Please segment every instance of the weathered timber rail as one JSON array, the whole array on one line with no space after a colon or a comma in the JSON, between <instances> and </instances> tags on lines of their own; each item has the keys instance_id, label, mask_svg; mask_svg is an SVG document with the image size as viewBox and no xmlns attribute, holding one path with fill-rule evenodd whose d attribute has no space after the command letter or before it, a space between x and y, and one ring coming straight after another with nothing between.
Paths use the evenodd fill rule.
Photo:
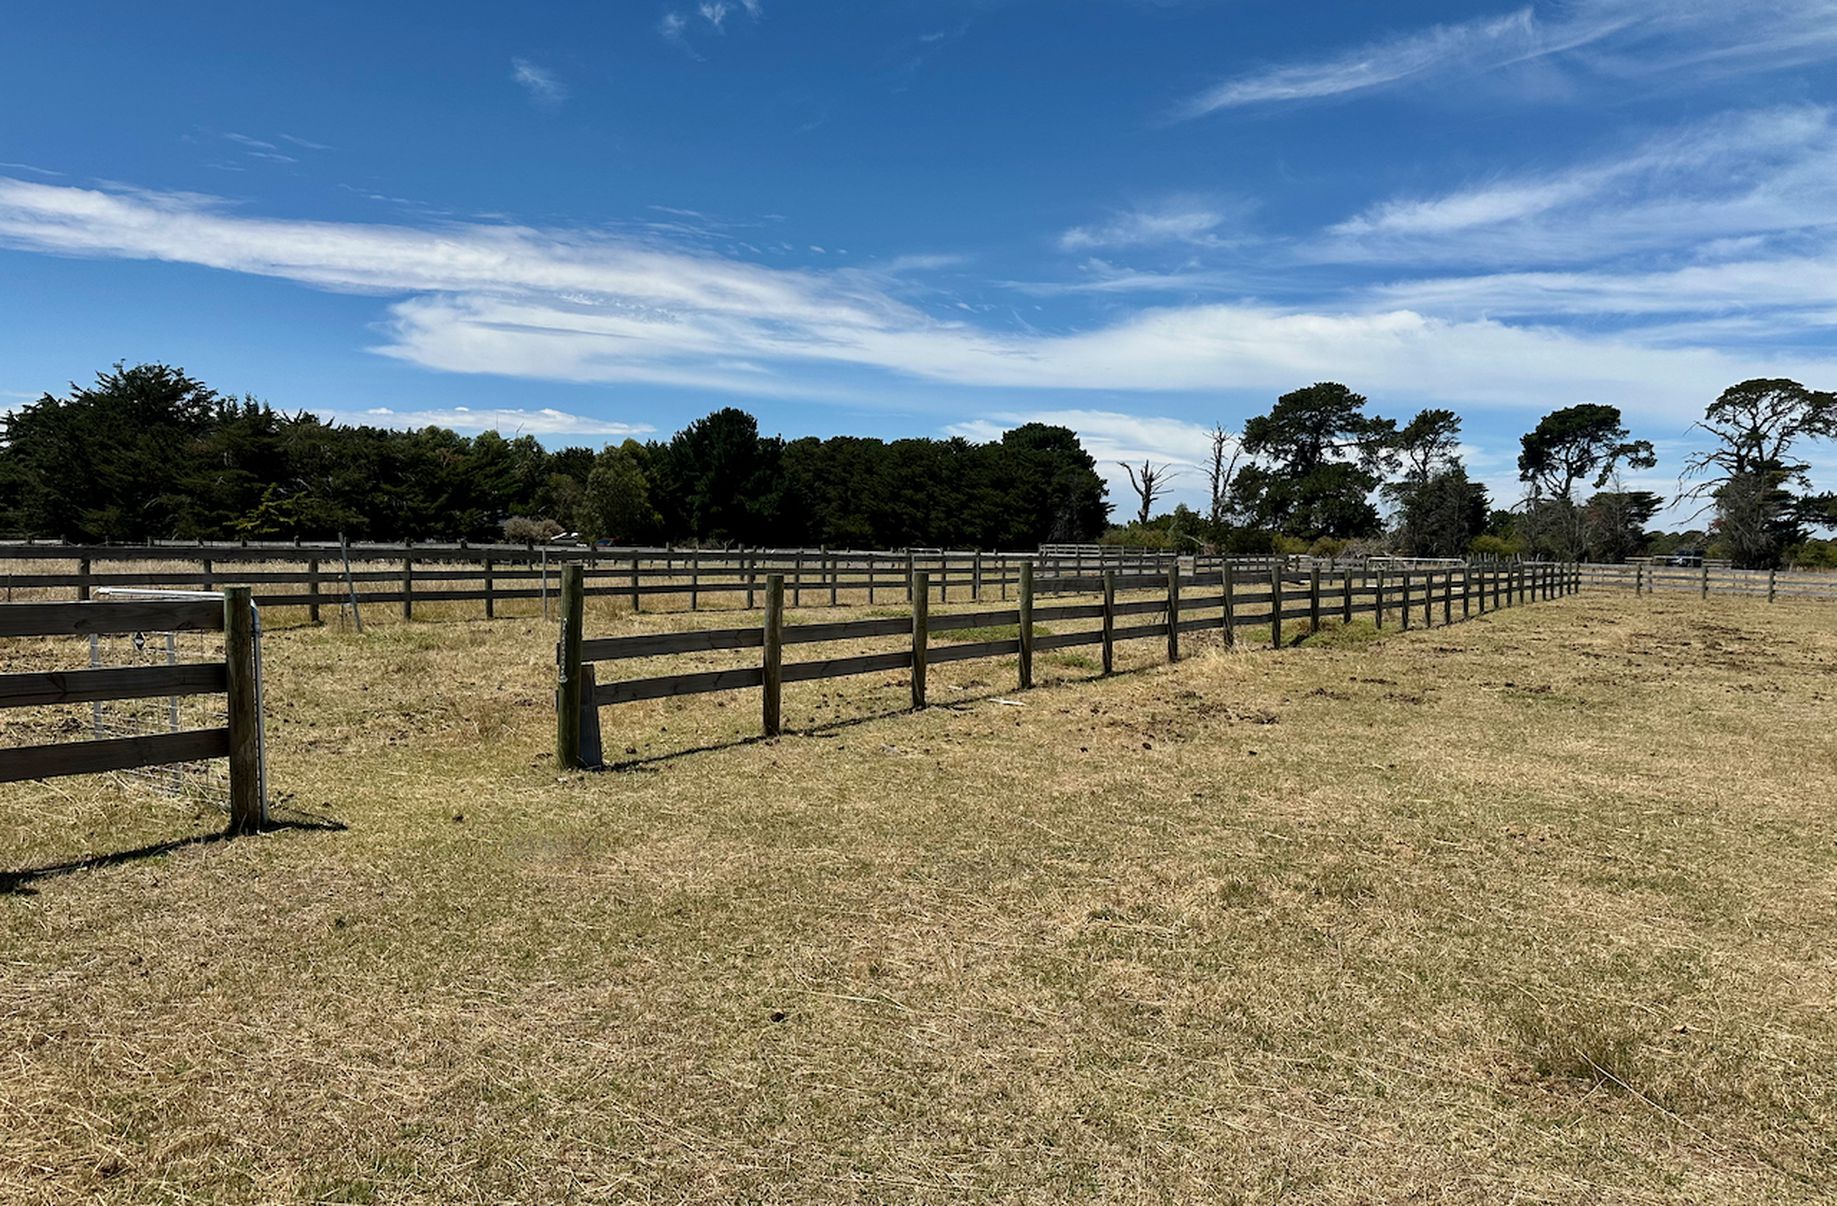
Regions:
<instances>
[{"instance_id":1,"label":"weathered timber rail","mask_svg":"<svg viewBox=\"0 0 1837 1206\"><path fill-rule=\"evenodd\" d=\"M1745 570L1711 566L1675 567L1640 564L1583 564L1577 567L1585 585L1629 589L1639 594L1657 591L1685 591L1707 598L1713 593L1765 598L1769 602L1787 599L1837 599L1837 573L1820 573L1809 571Z\"/></svg>"},{"instance_id":2,"label":"weathered timber rail","mask_svg":"<svg viewBox=\"0 0 1837 1206\"><path fill-rule=\"evenodd\" d=\"M255 603L265 608L304 608L316 623L326 607L395 605L411 620L417 605L478 602L489 619L503 602L538 601L546 611L564 565L583 566L585 596L627 601L633 610L756 609L769 575L783 576L793 608L909 602L914 572L925 570L938 602L1008 600L1018 588L1021 565L1062 583L1065 593L1096 593L1103 571L1162 572L1175 563L1200 573L1224 564L1220 557L1185 557L1128 549L1083 549L1063 554L961 550L703 549L444 544L349 545L264 542L203 544L79 545L32 542L0 544L0 594L7 602L56 596L85 600L103 586L214 590L228 581L253 586Z\"/></svg>"},{"instance_id":3,"label":"weathered timber rail","mask_svg":"<svg viewBox=\"0 0 1837 1206\"><path fill-rule=\"evenodd\" d=\"M0 709L147 698L223 694L227 697L227 724L218 727L80 741L0 748L0 783L150 767L222 757L229 759L230 833L252 832L264 824L253 609L249 587L226 587L221 599L176 599L94 602L17 603L0 606L0 638L121 634L151 631L220 631L224 633L225 660L217 662L0 673Z\"/></svg>"},{"instance_id":4,"label":"weathered timber rail","mask_svg":"<svg viewBox=\"0 0 1837 1206\"><path fill-rule=\"evenodd\" d=\"M1014 656L1019 689L1032 687L1034 656L1043 651L1098 645L1105 671L1112 669L1117 642L1163 637L1170 662L1179 659L1182 634L1212 631L1234 645L1242 628L1266 628L1271 646L1283 646L1285 625L1316 631L1327 621L1370 616L1380 625L1447 624L1483 612L1576 592L1581 582L1568 564L1478 565L1419 571L1288 569L1278 565L1252 573L1228 563L1216 571L1184 575L1176 564L1161 574L1100 573L1100 601L1038 605L1037 596L1066 588L1064 579L1036 578L1031 564L1020 565L1015 608L931 615L928 570L914 570L909 616L785 625L783 576L767 575L763 623L754 626L590 639L583 634L584 567L570 566L564 571L557 695L557 759L564 768L597 767L598 708L621 703L740 689L761 689L762 732L773 737L782 731L781 687L787 683L907 670L915 709L926 706L926 666L949 662ZM762 651L758 664L598 683L594 665L634 659L751 649ZM785 663L785 647L903 637L900 648ZM1010 627L1016 635L937 646L930 636L957 630ZM1070 621L1098 621L1095 629L1037 632L1036 625ZM1155 591L1154 598L1119 600L1119 592Z\"/></svg>"}]
</instances>

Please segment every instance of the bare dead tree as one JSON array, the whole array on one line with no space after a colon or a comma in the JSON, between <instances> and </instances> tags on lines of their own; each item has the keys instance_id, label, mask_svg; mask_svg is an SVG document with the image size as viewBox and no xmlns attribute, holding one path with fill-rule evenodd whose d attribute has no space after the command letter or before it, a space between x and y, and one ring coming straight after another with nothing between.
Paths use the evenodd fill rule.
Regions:
<instances>
[{"instance_id":1,"label":"bare dead tree","mask_svg":"<svg viewBox=\"0 0 1837 1206\"><path fill-rule=\"evenodd\" d=\"M1228 494L1240 458L1243 454L1242 444L1221 424L1215 424L1211 432L1211 446L1207 474L1210 490L1210 519L1215 528L1223 524L1228 508Z\"/></svg>"},{"instance_id":2,"label":"bare dead tree","mask_svg":"<svg viewBox=\"0 0 1837 1206\"><path fill-rule=\"evenodd\" d=\"M1145 526L1149 521L1154 502L1164 496L1172 480L1179 474L1170 464L1155 465L1150 459L1145 459L1139 469L1128 462L1117 462L1127 472L1132 487L1140 499L1139 522Z\"/></svg>"}]
</instances>

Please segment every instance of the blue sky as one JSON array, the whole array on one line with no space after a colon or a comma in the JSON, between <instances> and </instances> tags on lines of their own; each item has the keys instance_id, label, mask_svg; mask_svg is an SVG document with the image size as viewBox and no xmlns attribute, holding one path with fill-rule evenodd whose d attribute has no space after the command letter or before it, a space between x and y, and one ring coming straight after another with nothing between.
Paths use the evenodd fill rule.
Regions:
<instances>
[{"instance_id":1,"label":"blue sky","mask_svg":"<svg viewBox=\"0 0 1837 1206\"><path fill-rule=\"evenodd\" d=\"M0 33L0 407L125 360L178 363L218 387L357 421L534 431L552 445L667 432L721 404L747 406L769 432L987 436L1032 417L1073 425L1099 457L1198 461L1213 421L1235 429L1288 388L1341 379L1398 419L1435 404L1464 414L1468 463L1511 502L1517 437L1549 409L1587 400L1617 404L1663 459L1632 483L1670 492L1701 408L1729 383L1766 374L1837 388L1837 0L1572 0L1568 4L1278 3L1268 0L621 1L590 4L17 5ZM1814 455L1822 487L1837 488L1837 455ZM1189 500L1204 489L1196 469L1178 483Z\"/></svg>"}]
</instances>

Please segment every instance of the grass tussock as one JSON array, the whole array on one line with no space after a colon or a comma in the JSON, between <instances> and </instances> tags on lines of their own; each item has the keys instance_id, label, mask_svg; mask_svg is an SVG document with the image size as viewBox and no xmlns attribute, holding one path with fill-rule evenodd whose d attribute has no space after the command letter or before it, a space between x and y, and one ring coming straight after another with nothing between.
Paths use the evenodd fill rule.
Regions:
<instances>
[{"instance_id":1,"label":"grass tussock","mask_svg":"<svg viewBox=\"0 0 1837 1206\"><path fill-rule=\"evenodd\" d=\"M1099 678L1093 649L1041 654L1033 692L1016 690L1014 658L932 666L930 710L909 712L903 673L790 686L784 739L760 742L755 693L643 702L603 711L604 742L627 770L563 774L550 763L554 626L534 616L274 628L267 651L272 785L290 806L349 826L206 843L216 815L96 778L0 786L0 1201L1310 1201L1823 1201L1837 1160L1837 965L1829 955L1837 733L1828 722L1837 615L1828 605L1596 593L1433 629L1332 625L1282 652L1190 633L1173 668L1160 638L1120 645L1115 676ZM732 624L733 614L638 615L602 599L588 618L591 635ZM741 663L732 653L601 668L601 680ZM84 649L45 641L7 655L81 665Z\"/></svg>"}]
</instances>

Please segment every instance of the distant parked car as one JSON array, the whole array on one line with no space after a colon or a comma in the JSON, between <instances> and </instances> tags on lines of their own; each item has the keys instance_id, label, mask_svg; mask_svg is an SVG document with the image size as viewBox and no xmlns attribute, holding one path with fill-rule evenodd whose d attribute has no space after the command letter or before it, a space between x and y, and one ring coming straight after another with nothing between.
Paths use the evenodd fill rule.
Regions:
<instances>
[{"instance_id":1,"label":"distant parked car","mask_svg":"<svg viewBox=\"0 0 1837 1206\"><path fill-rule=\"evenodd\" d=\"M1704 555L1703 550L1679 550L1667 556L1663 562L1666 566L1692 568L1699 568L1703 565Z\"/></svg>"}]
</instances>

